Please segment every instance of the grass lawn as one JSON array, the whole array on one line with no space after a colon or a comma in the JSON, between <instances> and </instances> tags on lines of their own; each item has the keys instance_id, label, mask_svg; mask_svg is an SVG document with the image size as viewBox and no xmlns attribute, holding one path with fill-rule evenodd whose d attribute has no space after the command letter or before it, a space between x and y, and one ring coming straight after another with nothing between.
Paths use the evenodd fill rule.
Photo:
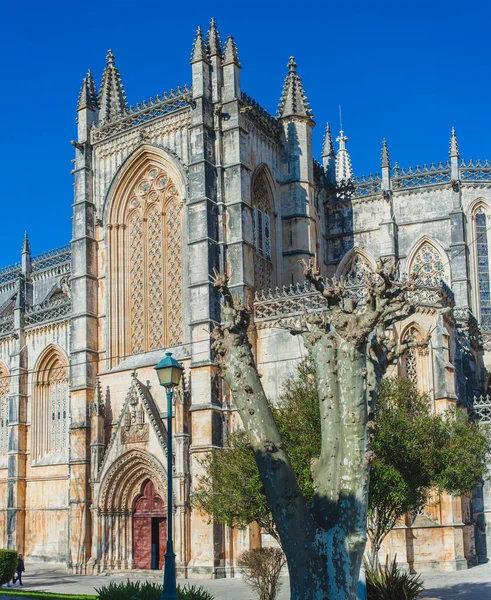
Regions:
<instances>
[{"instance_id":1,"label":"grass lawn","mask_svg":"<svg viewBox=\"0 0 491 600\"><path fill-rule=\"evenodd\" d=\"M60 594L45 592L35 591L31 591L4 589L2 588L0 591L0 596L24 597L33 598L40 598L64 600L98 600L98 596L92 595L82 595L64 594Z\"/></svg>"}]
</instances>

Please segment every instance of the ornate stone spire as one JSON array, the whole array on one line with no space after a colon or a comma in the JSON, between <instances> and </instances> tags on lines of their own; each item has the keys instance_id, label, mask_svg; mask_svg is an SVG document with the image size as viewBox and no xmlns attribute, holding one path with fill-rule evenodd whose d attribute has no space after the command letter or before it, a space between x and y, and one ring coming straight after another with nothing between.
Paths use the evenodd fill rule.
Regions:
<instances>
[{"instance_id":1,"label":"ornate stone spire","mask_svg":"<svg viewBox=\"0 0 491 600\"><path fill-rule=\"evenodd\" d=\"M456 156L458 159L459 155L458 141L457 139L455 129L453 126L451 131L450 148L450 157Z\"/></svg>"},{"instance_id":2,"label":"ornate stone spire","mask_svg":"<svg viewBox=\"0 0 491 600\"><path fill-rule=\"evenodd\" d=\"M24 238L21 253L24 254L30 254L31 252L30 244L27 231L26 231L24 235Z\"/></svg>"},{"instance_id":3,"label":"ornate stone spire","mask_svg":"<svg viewBox=\"0 0 491 600\"><path fill-rule=\"evenodd\" d=\"M327 123L323 142L322 157L335 157L335 152L334 150L332 137L329 123Z\"/></svg>"},{"instance_id":4,"label":"ornate stone spire","mask_svg":"<svg viewBox=\"0 0 491 600\"><path fill-rule=\"evenodd\" d=\"M213 17L211 20L210 27L208 32L207 41L208 50L210 57L216 55L222 58L222 46L219 33L216 26L215 18Z\"/></svg>"},{"instance_id":5,"label":"ornate stone spire","mask_svg":"<svg viewBox=\"0 0 491 600\"><path fill-rule=\"evenodd\" d=\"M288 64L289 71L284 83L282 95L280 101L278 112L278 117L283 118L293 116L300 116L312 119L313 115L302 85L300 78L296 70L297 65L295 62L294 57L290 57Z\"/></svg>"},{"instance_id":6,"label":"ornate stone spire","mask_svg":"<svg viewBox=\"0 0 491 600\"><path fill-rule=\"evenodd\" d=\"M83 83L80 91L78 103L77 110L81 110L87 108L95 110L99 107L98 102L96 85L94 80L92 74L91 70L89 69L86 77L83 79Z\"/></svg>"},{"instance_id":7,"label":"ornate stone spire","mask_svg":"<svg viewBox=\"0 0 491 600\"><path fill-rule=\"evenodd\" d=\"M99 96L99 103L100 109L99 118L100 122L106 122L114 119L126 111L127 103L121 77L119 71L115 65L113 50L109 50L106 59L107 63L102 76L102 81Z\"/></svg>"},{"instance_id":8,"label":"ornate stone spire","mask_svg":"<svg viewBox=\"0 0 491 600\"><path fill-rule=\"evenodd\" d=\"M336 183L347 182L353 178L353 173L351 159L346 147L346 143L349 139L341 128L339 135L336 139L339 145L339 146L336 158Z\"/></svg>"},{"instance_id":9,"label":"ornate stone spire","mask_svg":"<svg viewBox=\"0 0 491 600\"><path fill-rule=\"evenodd\" d=\"M386 140L385 137L382 142L381 157L381 166L382 168L386 168L386 167L390 168L390 158Z\"/></svg>"},{"instance_id":10,"label":"ornate stone spire","mask_svg":"<svg viewBox=\"0 0 491 600\"><path fill-rule=\"evenodd\" d=\"M229 36L226 41L225 51L224 56L224 64L234 63L238 66L240 66L240 61L239 59L237 47L234 40L233 36Z\"/></svg>"},{"instance_id":11,"label":"ornate stone spire","mask_svg":"<svg viewBox=\"0 0 491 600\"><path fill-rule=\"evenodd\" d=\"M198 61L203 60L207 60L207 53L205 43L203 37L202 31L200 26L198 26L195 39L193 45L191 57L191 64Z\"/></svg>"}]
</instances>

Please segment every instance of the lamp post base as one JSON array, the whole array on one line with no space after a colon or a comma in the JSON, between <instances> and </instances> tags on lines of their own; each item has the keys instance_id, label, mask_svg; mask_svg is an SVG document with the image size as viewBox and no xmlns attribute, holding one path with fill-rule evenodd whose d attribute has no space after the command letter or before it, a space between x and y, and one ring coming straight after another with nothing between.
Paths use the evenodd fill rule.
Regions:
<instances>
[{"instance_id":1,"label":"lamp post base","mask_svg":"<svg viewBox=\"0 0 491 600\"><path fill-rule=\"evenodd\" d=\"M166 547L164 570L164 576L163 593L160 600L178 600L177 591L176 571L175 560L176 556L173 550L173 542L168 539Z\"/></svg>"}]
</instances>

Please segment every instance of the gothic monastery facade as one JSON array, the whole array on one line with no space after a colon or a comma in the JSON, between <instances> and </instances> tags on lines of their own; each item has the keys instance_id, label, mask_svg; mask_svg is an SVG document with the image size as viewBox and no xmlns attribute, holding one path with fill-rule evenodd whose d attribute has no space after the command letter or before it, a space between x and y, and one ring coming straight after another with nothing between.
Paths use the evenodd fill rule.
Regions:
<instances>
[{"instance_id":1,"label":"gothic monastery facade","mask_svg":"<svg viewBox=\"0 0 491 600\"><path fill-rule=\"evenodd\" d=\"M418 272L417 312L394 332L401 341L432 335L428 347L410 351L396 368L428 392L437 411L456 403L471 410L472 398L485 393L491 365L486 343L491 329L489 222L491 214L491 165L462 159L452 130L449 161L406 170L390 163L387 145L383 143L380 175L354 178L344 132L339 133L337 152L327 127L319 163L312 145L313 119L293 57L289 62L277 117L271 115L241 89L239 56L232 36L222 44L214 21L205 37L198 29L191 57L191 84L128 107L122 81L111 50L98 90L91 73L84 79L78 103L78 137L73 143L74 198L71 242L64 247L33 257L26 236L19 263L0 270L0 543L25 554L28 560L59 561L79 573L161 568L166 527L166 485L173 477L177 565L182 576L232 576L238 554L261 539L255 527L240 532L210 522L190 504L203 453L224 444L240 422L212 358L210 332L220 317L220 300L210 281L214 270L230 273L232 289L254 307L253 343L267 393L273 401L305 352L300 341L274 325L276 315L291 319L319 301L315 292L304 284L299 260L315 258L325 276L343 275L356 290L363 288L363 273L381 257L399 261L402 273ZM476 492L473 499L444 497L394 530L387 545L417 570L433 568L458 569L485 557L485 522L491 503ZM165 396L153 368L167 349L185 366L184 382L175 402L174 472L166 472L167 437Z\"/></svg>"}]
</instances>

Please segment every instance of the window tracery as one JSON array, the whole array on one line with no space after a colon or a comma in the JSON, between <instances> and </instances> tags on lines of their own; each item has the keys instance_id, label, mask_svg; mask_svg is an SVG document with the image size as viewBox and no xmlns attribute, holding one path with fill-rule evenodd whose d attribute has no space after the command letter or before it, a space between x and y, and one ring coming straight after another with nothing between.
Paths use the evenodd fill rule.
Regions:
<instances>
[{"instance_id":1,"label":"window tracery","mask_svg":"<svg viewBox=\"0 0 491 600\"><path fill-rule=\"evenodd\" d=\"M32 445L31 452L33 460L38 460L47 455L65 453L68 448L69 381L67 362L60 355L56 350L50 349L39 364L35 386L33 402L33 412L31 424L32 432Z\"/></svg>"},{"instance_id":2,"label":"window tracery","mask_svg":"<svg viewBox=\"0 0 491 600\"><path fill-rule=\"evenodd\" d=\"M10 383L10 377L7 369L4 365L0 365L0 455L6 455L8 451L8 430L9 408L9 403L8 398Z\"/></svg>"},{"instance_id":3,"label":"window tracery","mask_svg":"<svg viewBox=\"0 0 491 600\"><path fill-rule=\"evenodd\" d=\"M124 209L121 215L123 234L117 231L111 233L111 251L116 257L116 265L111 267L114 280L112 303L112 309L116 314L116 327L124 327L124 344L113 352L117 355L133 354L155 350L180 343L182 339L182 202L173 181L163 169L157 166L149 166L132 185L123 201ZM128 261L119 249L122 243L129 248ZM129 286L124 285L129 277ZM129 313L129 319L123 316Z\"/></svg>"},{"instance_id":4,"label":"window tracery","mask_svg":"<svg viewBox=\"0 0 491 600\"><path fill-rule=\"evenodd\" d=\"M404 364L405 377L413 382L418 387L418 348L408 348L404 356L403 362ZM421 337L417 328L413 326L407 330L403 340L404 343L418 341Z\"/></svg>"},{"instance_id":5,"label":"window tracery","mask_svg":"<svg viewBox=\"0 0 491 600\"><path fill-rule=\"evenodd\" d=\"M478 288L481 325L483 329L491 329L491 304L490 283L489 262L488 231L487 214L482 206L476 210L474 215L477 262L477 268Z\"/></svg>"},{"instance_id":6,"label":"window tracery","mask_svg":"<svg viewBox=\"0 0 491 600\"><path fill-rule=\"evenodd\" d=\"M445 280L445 267L441 256L435 246L428 242L424 242L417 252L412 261L411 272L416 275L417 282L423 285L430 286L439 286L441 280Z\"/></svg>"},{"instance_id":7,"label":"window tracery","mask_svg":"<svg viewBox=\"0 0 491 600\"><path fill-rule=\"evenodd\" d=\"M270 190L264 172L260 172L254 180L252 191L253 217L253 242L255 251L254 260L254 283L256 291L269 289L273 287L272 239L272 230L271 226L272 210L272 204Z\"/></svg>"},{"instance_id":8,"label":"window tracery","mask_svg":"<svg viewBox=\"0 0 491 600\"><path fill-rule=\"evenodd\" d=\"M366 278L372 271L371 267L367 260L359 253L356 252L346 267L342 275L345 280L347 285L350 289L349 294L353 297L360 299L364 298L367 294L366 283Z\"/></svg>"}]
</instances>

